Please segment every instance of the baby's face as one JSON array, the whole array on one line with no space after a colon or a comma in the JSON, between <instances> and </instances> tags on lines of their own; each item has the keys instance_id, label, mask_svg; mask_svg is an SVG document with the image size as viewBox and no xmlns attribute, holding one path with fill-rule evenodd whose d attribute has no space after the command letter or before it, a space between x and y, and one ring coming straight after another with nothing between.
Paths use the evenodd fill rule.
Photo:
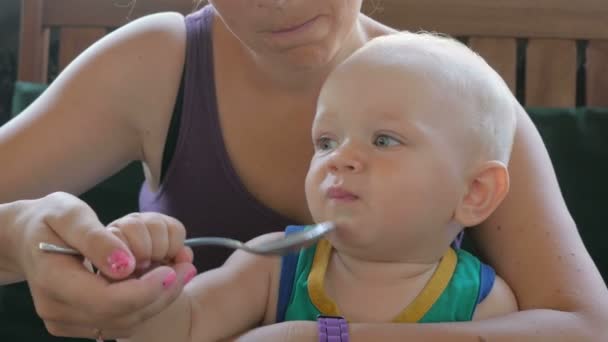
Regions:
<instances>
[{"instance_id":1,"label":"baby's face","mask_svg":"<svg viewBox=\"0 0 608 342\"><path fill-rule=\"evenodd\" d=\"M453 218L454 209L466 190L465 162L459 147L453 144L464 138L459 132L458 116L453 112L462 109L457 100L442 92L437 91L430 82L409 74L406 69L385 65L368 66L364 60L345 63L330 76L321 92L312 131L312 135L315 151L306 180L306 193L311 213L316 221L335 220L340 228L332 238L336 244L345 243L352 247L364 248L372 252L375 246L382 246L383 250L372 253L391 255L393 250L401 250L412 242L438 239Z\"/></svg>"}]
</instances>

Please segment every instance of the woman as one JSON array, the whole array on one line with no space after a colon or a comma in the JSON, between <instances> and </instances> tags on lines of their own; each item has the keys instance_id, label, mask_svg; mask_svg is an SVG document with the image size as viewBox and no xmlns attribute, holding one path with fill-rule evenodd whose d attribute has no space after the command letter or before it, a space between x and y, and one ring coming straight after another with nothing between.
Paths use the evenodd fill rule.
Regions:
<instances>
[{"instance_id":1,"label":"woman","mask_svg":"<svg viewBox=\"0 0 608 342\"><path fill-rule=\"evenodd\" d=\"M209 234L233 236L243 240L291 223L311 222L303 191L304 174L312 151L309 134L318 91L330 69L374 36L388 34L394 31L360 13L361 0L211 0L211 5L185 20L177 14L159 14L138 20L120 29L93 46L62 73L46 93L15 120L0 129L1 202L36 197L55 191L82 192L132 160L142 160L147 177L140 199L140 209L160 211L182 220L191 235ZM499 319L463 324L411 325L351 324L352 339L481 341L596 340L608 339L604 323L608 318L606 287L583 245L561 195L549 159L538 133L524 111L520 109L511 163L512 191L498 211L472 233L482 254L512 288L523 311ZM38 312L52 334L89 337L127 335L133 324L163 309L180 290L185 276L183 269L160 268L138 280L110 285L82 270L77 261L68 257L31 252L40 241L64 242L80 250L109 277L124 278L136 265L122 244L103 231L93 212L68 194L56 194L39 200L8 204L3 207L2 257L7 280L28 279ZM259 328L243 338L272 340L316 340L316 323L290 322ZM219 264L224 256L211 250L196 250L196 265L202 270ZM91 234L106 235L106 246L87 246ZM159 286L178 276L171 286Z\"/></svg>"}]
</instances>

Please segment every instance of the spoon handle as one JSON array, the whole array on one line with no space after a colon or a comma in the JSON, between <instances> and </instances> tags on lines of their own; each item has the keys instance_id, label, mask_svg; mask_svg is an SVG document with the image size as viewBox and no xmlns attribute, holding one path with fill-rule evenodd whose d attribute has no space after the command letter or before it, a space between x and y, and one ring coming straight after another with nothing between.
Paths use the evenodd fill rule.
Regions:
<instances>
[{"instance_id":1,"label":"spoon handle","mask_svg":"<svg viewBox=\"0 0 608 342\"><path fill-rule=\"evenodd\" d=\"M201 237L197 238L187 239L183 242L185 246L193 247L196 246L224 246L229 248L236 249L243 248L244 244L239 241L227 238L215 237ZM82 254L76 250L68 247L64 247L45 242L41 242L39 245L39 249L46 252L56 253L61 254L78 256L82 256Z\"/></svg>"}]
</instances>

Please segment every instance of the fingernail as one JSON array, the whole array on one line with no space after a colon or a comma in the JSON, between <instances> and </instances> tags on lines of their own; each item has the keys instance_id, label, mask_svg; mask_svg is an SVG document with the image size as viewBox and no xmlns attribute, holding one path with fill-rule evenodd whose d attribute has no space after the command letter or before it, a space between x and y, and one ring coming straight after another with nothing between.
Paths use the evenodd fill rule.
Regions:
<instances>
[{"instance_id":1,"label":"fingernail","mask_svg":"<svg viewBox=\"0 0 608 342\"><path fill-rule=\"evenodd\" d=\"M186 275L184 279L184 285L190 282L196 274L197 273L196 269L191 269Z\"/></svg>"},{"instance_id":2,"label":"fingernail","mask_svg":"<svg viewBox=\"0 0 608 342\"><path fill-rule=\"evenodd\" d=\"M122 250L116 250L108 257L107 261L110 266L113 273L120 273L126 269L128 269L134 261L132 259L126 251Z\"/></svg>"},{"instance_id":3,"label":"fingernail","mask_svg":"<svg viewBox=\"0 0 608 342\"><path fill-rule=\"evenodd\" d=\"M162 283L164 288L166 289L170 287L175 281L177 277L176 273L173 271L170 272L165 278Z\"/></svg>"}]
</instances>

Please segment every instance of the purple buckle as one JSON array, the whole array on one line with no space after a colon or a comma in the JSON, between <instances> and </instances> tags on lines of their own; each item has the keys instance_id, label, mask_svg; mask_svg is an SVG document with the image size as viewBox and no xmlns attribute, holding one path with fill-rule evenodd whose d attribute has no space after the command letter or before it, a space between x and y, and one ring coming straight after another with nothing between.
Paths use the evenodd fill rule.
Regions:
<instances>
[{"instance_id":1,"label":"purple buckle","mask_svg":"<svg viewBox=\"0 0 608 342\"><path fill-rule=\"evenodd\" d=\"M330 316L324 316L320 315L317 319L318 323L319 338L319 342L349 342L348 328L348 324L346 320L342 317Z\"/></svg>"}]
</instances>

